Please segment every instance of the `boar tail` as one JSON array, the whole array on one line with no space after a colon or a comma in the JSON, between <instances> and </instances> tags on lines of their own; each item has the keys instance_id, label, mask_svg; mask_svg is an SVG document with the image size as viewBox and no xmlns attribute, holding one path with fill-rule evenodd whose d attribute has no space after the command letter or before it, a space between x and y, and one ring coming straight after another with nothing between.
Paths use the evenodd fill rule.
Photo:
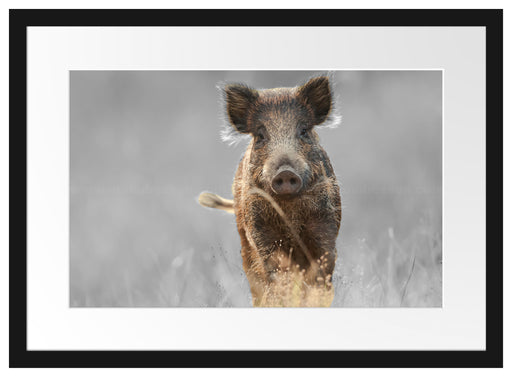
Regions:
<instances>
[{"instance_id":1,"label":"boar tail","mask_svg":"<svg viewBox=\"0 0 512 377\"><path fill-rule=\"evenodd\" d=\"M219 209L223 210L229 213L234 213L234 205L233 200L226 199L212 193L204 192L199 195L198 201L202 206L207 207Z\"/></svg>"}]
</instances>

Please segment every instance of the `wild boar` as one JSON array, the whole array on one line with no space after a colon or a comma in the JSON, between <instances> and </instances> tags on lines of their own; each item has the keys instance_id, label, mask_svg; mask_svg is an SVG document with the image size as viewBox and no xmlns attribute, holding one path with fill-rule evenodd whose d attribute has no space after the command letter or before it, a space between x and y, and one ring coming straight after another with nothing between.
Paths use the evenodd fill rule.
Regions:
<instances>
[{"instance_id":1,"label":"wild boar","mask_svg":"<svg viewBox=\"0 0 512 377\"><path fill-rule=\"evenodd\" d=\"M233 200L229 200L210 193L202 193L198 200L203 206L222 209L235 214L238 231L240 236L243 267L249 282L254 306L266 306L265 295L279 282L278 273L294 268L302 273L301 288L314 286L333 291L331 281L337 253L336 242L341 220L341 203L339 186L334 171L327 154L320 144L315 127L333 121L333 102L329 77L322 76L313 78L301 86L290 88L280 88L256 90L243 84L231 84L224 86L223 91L228 121L234 132L252 136L247 149L238 166L232 188Z\"/></svg>"}]
</instances>

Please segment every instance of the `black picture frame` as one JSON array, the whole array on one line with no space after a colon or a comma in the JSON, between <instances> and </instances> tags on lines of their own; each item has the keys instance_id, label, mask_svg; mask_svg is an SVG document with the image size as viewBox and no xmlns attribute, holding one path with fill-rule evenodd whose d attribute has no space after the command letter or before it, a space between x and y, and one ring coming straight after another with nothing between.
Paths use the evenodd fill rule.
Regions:
<instances>
[{"instance_id":1,"label":"black picture frame","mask_svg":"<svg viewBox=\"0 0 512 377\"><path fill-rule=\"evenodd\" d=\"M10 76L10 271L10 367L16 367L502 367L503 361L503 117L503 10L185 10L133 10L10 10L10 44L9 48ZM478 26L486 28L486 125L486 219L486 351L478 351L229 351L41 351L27 350L27 115L27 28L32 26L282 26L380 26L449 26L453 27Z\"/></svg>"}]
</instances>

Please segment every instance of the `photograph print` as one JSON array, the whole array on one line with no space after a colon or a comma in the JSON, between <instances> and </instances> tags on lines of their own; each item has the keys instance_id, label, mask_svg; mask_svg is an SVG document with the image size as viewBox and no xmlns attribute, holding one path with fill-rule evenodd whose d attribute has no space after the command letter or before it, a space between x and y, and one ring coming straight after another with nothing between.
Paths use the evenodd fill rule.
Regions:
<instances>
[{"instance_id":1,"label":"photograph print","mask_svg":"<svg viewBox=\"0 0 512 377\"><path fill-rule=\"evenodd\" d=\"M335 71L70 71L70 307L442 307L443 72L439 70L347 70Z\"/></svg>"}]
</instances>

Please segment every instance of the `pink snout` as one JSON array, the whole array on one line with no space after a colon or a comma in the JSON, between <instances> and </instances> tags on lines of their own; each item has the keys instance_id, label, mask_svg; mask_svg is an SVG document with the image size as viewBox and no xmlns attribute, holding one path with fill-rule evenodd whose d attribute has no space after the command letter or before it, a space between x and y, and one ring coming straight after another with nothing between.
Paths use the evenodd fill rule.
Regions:
<instances>
[{"instance_id":1,"label":"pink snout","mask_svg":"<svg viewBox=\"0 0 512 377\"><path fill-rule=\"evenodd\" d=\"M292 195L298 193L302 187L302 179L295 172L292 168L287 166L280 169L279 170L272 180L271 185L272 189L276 194L281 195Z\"/></svg>"}]
</instances>

